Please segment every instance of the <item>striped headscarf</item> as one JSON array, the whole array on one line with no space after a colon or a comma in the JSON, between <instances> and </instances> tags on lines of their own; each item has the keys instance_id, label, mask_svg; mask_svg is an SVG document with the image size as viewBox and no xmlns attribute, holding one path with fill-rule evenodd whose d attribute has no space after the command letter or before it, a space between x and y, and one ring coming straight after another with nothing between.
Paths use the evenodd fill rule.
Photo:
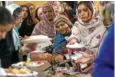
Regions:
<instances>
[{"instance_id":1,"label":"striped headscarf","mask_svg":"<svg viewBox=\"0 0 115 77\"><path fill-rule=\"evenodd\" d=\"M70 29L72 27L72 23L71 22L66 16L62 15L57 15L55 19L54 20L55 26L57 26L59 22L63 22L62 21L69 25Z\"/></svg>"}]
</instances>

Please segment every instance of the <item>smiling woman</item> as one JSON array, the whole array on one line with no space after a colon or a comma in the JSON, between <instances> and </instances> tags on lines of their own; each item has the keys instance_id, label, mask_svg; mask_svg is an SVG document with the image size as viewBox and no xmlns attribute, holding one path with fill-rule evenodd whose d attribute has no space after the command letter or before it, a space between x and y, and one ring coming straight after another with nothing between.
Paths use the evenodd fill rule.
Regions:
<instances>
[{"instance_id":1,"label":"smiling woman","mask_svg":"<svg viewBox=\"0 0 115 77\"><path fill-rule=\"evenodd\" d=\"M66 38L70 35L71 31L72 24L70 20L66 17L63 15L57 15L54 21L55 23L56 28L55 26L56 30L56 32L54 40L53 51L53 53L65 53L66 51L66 46L67 42Z\"/></svg>"}]
</instances>

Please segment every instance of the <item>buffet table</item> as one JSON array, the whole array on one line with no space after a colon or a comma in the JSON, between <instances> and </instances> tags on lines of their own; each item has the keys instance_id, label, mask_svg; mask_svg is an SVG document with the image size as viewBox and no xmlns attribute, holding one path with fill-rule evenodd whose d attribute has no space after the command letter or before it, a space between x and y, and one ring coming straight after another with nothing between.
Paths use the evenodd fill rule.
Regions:
<instances>
[{"instance_id":1,"label":"buffet table","mask_svg":"<svg viewBox=\"0 0 115 77\"><path fill-rule=\"evenodd\" d=\"M32 70L36 70L37 69L38 73L38 77L92 77L90 73L86 74L79 74L71 76L69 75L64 75L61 73L57 73L53 75L49 74L45 71L44 70L48 68L50 65L50 63L46 61L44 61L44 65L43 65L35 69Z\"/></svg>"}]
</instances>

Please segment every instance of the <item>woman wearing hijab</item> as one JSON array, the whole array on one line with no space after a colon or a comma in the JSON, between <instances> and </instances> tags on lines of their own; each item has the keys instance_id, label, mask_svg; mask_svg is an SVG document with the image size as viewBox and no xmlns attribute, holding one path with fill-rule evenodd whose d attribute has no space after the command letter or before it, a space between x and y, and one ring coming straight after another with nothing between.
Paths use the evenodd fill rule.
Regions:
<instances>
[{"instance_id":1,"label":"woman wearing hijab","mask_svg":"<svg viewBox=\"0 0 115 77\"><path fill-rule=\"evenodd\" d=\"M98 48L105 32L106 30L106 29L103 24L99 19L97 15L96 17L96 13L95 15L96 12L93 6L92 2L88 1L80 1L79 3L78 1L77 9L78 21L76 21L72 29L72 31L71 35L68 40L69 43L67 44L73 44L77 43L85 45L85 49L96 54L98 50ZM85 63L91 61L92 61L92 60L94 57L86 56L89 58L84 57L83 56L81 60L81 58L75 61L75 63ZM87 59L89 60L84 60ZM93 54L91 55L93 56Z\"/></svg>"},{"instance_id":2,"label":"woman wearing hijab","mask_svg":"<svg viewBox=\"0 0 115 77\"><path fill-rule=\"evenodd\" d=\"M67 43L67 40L66 39L70 36L71 32L72 23L71 22L68 18L63 15L57 15L54 21L55 21L56 35L55 33L54 43L53 47L54 45L53 49L53 53L64 53L66 51L66 47L65 47Z\"/></svg>"},{"instance_id":3,"label":"woman wearing hijab","mask_svg":"<svg viewBox=\"0 0 115 77\"><path fill-rule=\"evenodd\" d=\"M43 15L43 19L40 21L41 22L37 24L34 29L32 33L32 35L45 35L51 37L49 38L54 38L55 31L54 27L55 29L54 22L55 14L53 8L50 4L45 4L42 8Z\"/></svg>"},{"instance_id":4,"label":"woman wearing hijab","mask_svg":"<svg viewBox=\"0 0 115 77\"><path fill-rule=\"evenodd\" d=\"M45 35L51 38L54 38L55 31L54 20L55 14L53 9L51 5L47 4L45 4L42 8L43 14L43 18L35 27L32 33L32 35ZM42 53L44 54L39 53L37 54L36 54L33 56L35 61L35 58L37 60L41 59L44 60L44 59L49 61L50 59L51 61L51 56L53 55L46 53ZM34 51L34 50L36 46L36 44L27 44L29 45L24 45L22 48L23 51L28 53L29 52Z\"/></svg>"}]
</instances>

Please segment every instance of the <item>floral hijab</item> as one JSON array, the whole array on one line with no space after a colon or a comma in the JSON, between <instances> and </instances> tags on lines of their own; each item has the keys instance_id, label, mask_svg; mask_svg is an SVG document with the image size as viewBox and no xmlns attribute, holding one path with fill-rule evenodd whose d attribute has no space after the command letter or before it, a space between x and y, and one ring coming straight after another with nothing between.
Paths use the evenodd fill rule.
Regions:
<instances>
[{"instance_id":1,"label":"floral hijab","mask_svg":"<svg viewBox=\"0 0 115 77\"><path fill-rule=\"evenodd\" d=\"M78 15L78 11L76 13L78 17L77 17L79 22L81 23L79 24L91 26L89 25L92 24L96 22L97 20L98 22L99 17L95 8L92 2L91 1L87 1L90 3L90 7L93 9L93 13L92 18L89 22L90 23L85 23L80 19ZM79 1L78 4L80 3ZM75 9L77 10L79 9ZM88 6L88 8L89 8L89 7Z\"/></svg>"},{"instance_id":2,"label":"floral hijab","mask_svg":"<svg viewBox=\"0 0 115 77\"><path fill-rule=\"evenodd\" d=\"M91 6L90 4L91 7L92 5L93 11L92 19L88 22L90 23L86 23L82 22L82 21L79 17L78 15L78 21L76 21L72 29L72 34L69 38L69 39L73 37L76 37L77 38L79 42L83 44L89 48L93 49L94 48L95 49L96 47L96 50L93 51L97 51L97 48L98 48L104 34L106 30L106 29L101 21L96 13L95 9L92 3L93 2L90 2Z\"/></svg>"}]
</instances>

